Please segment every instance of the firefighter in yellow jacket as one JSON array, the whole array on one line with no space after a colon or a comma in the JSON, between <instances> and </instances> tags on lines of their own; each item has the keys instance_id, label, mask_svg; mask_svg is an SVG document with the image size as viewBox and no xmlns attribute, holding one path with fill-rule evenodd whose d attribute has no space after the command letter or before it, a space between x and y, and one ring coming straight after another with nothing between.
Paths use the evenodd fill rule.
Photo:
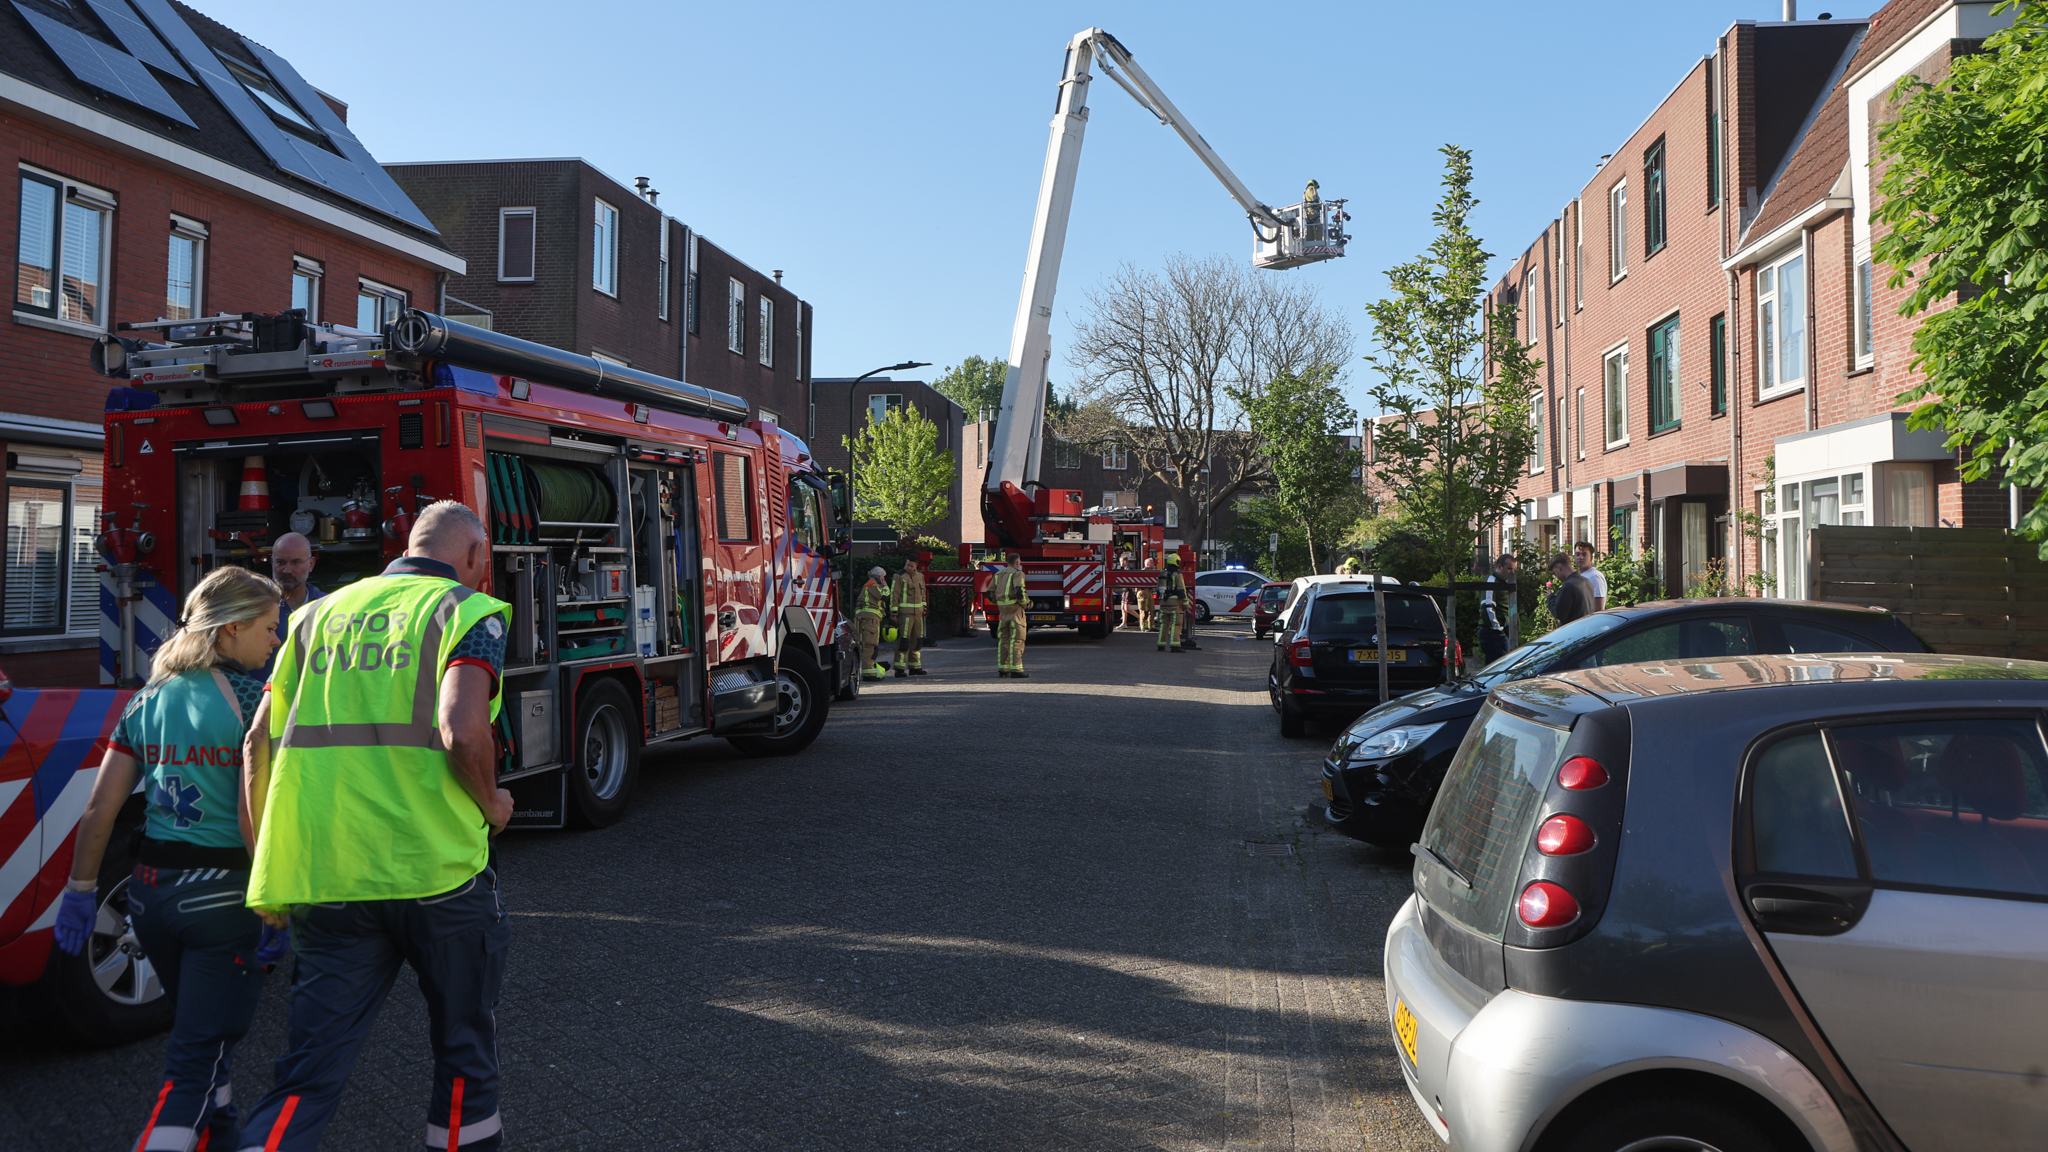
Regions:
<instances>
[{"instance_id":1,"label":"firefighter in yellow jacket","mask_svg":"<svg viewBox=\"0 0 2048 1152\"><path fill-rule=\"evenodd\" d=\"M988 588L989 601L999 610L998 647L998 677L1029 678L1022 663L1025 644L1029 603L1026 577L1018 552L1011 551L1006 554L1006 565L995 574Z\"/></svg>"},{"instance_id":2,"label":"firefighter in yellow jacket","mask_svg":"<svg viewBox=\"0 0 2048 1152\"><path fill-rule=\"evenodd\" d=\"M1180 557L1178 553L1168 553L1155 588L1159 618L1157 640L1159 651L1182 652L1181 636L1186 598L1186 586L1180 570Z\"/></svg>"},{"instance_id":3,"label":"firefighter in yellow jacket","mask_svg":"<svg viewBox=\"0 0 2048 1152\"><path fill-rule=\"evenodd\" d=\"M886 573L881 567L874 567L869 572L867 581L856 596L856 609L861 675L868 680L881 680L885 670L876 663L876 653L880 643L883 619L888 610L889 592Z\"/></svg>"},{"instance_id":4,"label":"firefighter in yellow jacket","mask_svg":"<svg viewBox=\"0 0 2048 1152\"><path fill-rule=\"evenodd\" d=\"M927 674L921 665L921 647L928 601L924 576L917 557L909 558L891 586L888 607L895 618L898 630L894 661L896 677Z\"/></svg>"}]
</instances>

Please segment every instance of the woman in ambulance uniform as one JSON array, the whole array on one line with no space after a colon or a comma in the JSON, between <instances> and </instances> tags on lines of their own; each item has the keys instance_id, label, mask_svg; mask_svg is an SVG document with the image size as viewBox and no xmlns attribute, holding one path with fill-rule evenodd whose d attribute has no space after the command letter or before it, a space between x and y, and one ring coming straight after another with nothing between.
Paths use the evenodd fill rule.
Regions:
<instances>
[{"instance_id":1,"label":"woman in ambulance uniform","mask_svg":"<svg viewBox=\"0 0 2048 1152\"><path fill-rule=\"evenodd\" d=\"M77 833L71 882L58 912L57 945L77 955L90 935L96 913L95 882L118 813L141 777L146 797L146 828L128 898L134 931L176 1007L163 1077L137 1150L238 1149L240 1132L229 1084L231 1050L250 1025L268 969L284 946L244 904L250 861L239 820L239 777L244 733L264 686L246 671L263 667L274 649L281 591L270 579L244 569L226 566L211 573L188 596L181 626L153 657L151 680L130 702L117 726Z\"/></svg>"}]
</instances>

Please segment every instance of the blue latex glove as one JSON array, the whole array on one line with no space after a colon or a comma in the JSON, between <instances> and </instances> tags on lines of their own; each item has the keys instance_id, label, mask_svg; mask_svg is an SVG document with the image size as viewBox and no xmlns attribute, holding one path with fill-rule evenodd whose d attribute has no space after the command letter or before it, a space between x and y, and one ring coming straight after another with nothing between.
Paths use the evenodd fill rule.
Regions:
<instances>
[{"instance_id":1,"label":"blue latex glove","mask_svg":"<svg viewBox=\"0 0 2048 1152\"><path fill-rule=\"evenodd\" d=\"M289 929L278 929L265 924L262 929L258 945L255 951L255 958L267 971L275 967L284 954L289 942Z\"/></svg>"},{"instance_id":2,"label":"blue latex glove","mask_svg":"<svg viewBox=\"0 0 2048 1152\"><path fill-rule=\"evenodd\" d=\"M55 939L59 948L72 955L78 955L83 952L97 917L97 894L67 890L62 897L55 924Z\"/></svg>"}]
</instances>

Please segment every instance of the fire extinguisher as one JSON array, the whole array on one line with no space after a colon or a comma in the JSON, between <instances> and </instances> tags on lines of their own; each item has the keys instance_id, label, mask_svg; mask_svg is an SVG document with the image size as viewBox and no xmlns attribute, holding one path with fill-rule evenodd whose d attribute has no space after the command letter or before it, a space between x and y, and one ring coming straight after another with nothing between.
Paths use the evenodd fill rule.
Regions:
<instances>
[{"instance_id":1,"label":"fire extinguisher","mask_svg":"<svg viewBox=\"0 0 2048 1152\"><path fill-rule=\"evenodd\" d=\"M382 523L382 531L386 538L397 541L402 545L408 543L415 514L406 511L402 497L404 486L391 486L385 491L392 496L393 516ZM415 504L418 505L418 493L415 491Z\"/></svg>"}]
</instances>

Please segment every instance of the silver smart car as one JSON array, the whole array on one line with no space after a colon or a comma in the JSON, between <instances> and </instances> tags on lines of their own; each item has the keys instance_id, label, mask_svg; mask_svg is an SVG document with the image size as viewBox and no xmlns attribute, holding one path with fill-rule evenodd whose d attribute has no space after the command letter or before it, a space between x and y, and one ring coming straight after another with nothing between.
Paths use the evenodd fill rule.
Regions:
<instances>
[{"instance_id":1,"label":"silver smart car","mask_svg":"<svg viewBox=\"0 0 2048 1152\"><path fill-rule=\"evenodd\" d=\"M1390 1019L1410 1092L1439 1137L1465 1152L1740 1152L2043 1149L2048 1137L2048 663L1919 654L1741 657L1578 670L1497 687L1462 744L1415 849L1415 893L1390 926L1384 959Z\"/></svg>"}]
</instances>

